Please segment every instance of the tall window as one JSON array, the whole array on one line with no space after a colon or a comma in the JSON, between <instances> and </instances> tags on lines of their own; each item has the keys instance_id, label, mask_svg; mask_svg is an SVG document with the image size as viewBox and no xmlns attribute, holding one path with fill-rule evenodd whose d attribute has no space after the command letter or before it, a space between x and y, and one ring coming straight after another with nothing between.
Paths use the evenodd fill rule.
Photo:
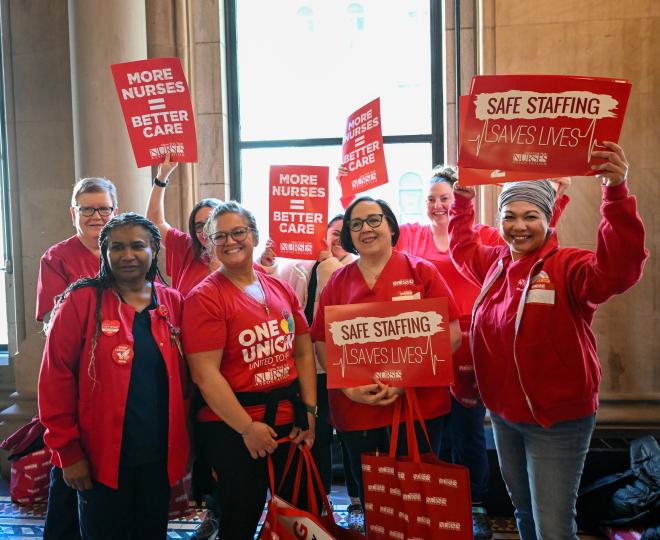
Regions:
<instances>
[{"instance_id":1,"label":"tall window","mask_svg":"<svg viewBox=\"0 0 660 540\"><path fill-rule=\"evenodd\" d=\"M11 264L10 249L11 245L10 234L10 225L7 153L6 124L4 90L4 66L2 50L2 39L0 39L0 365L7 364L8 340L8 315L10 307L14 305L13 301L8 303L6 291L6 273L11 270Z\"/></svg>"},{"instance_id":2,"label":"tall window","mask_svg":"<svg viewBox=\"0 0 660 540\"><path fill-rule=\"evenodd\" d=\"M340 211L340 189L334 178L341 159L341 144L346 116L378 96L381 100L381 114L389 183L368 193L388 201L403 221L422 220L425 183L433 164L443 160L442 0L353 1L335 0L226 0L229 97L230 155L233 174L231 180L232 197L241 199L256 215L260 229L266 233L268 217L268 199L265 194L270 164L328 165L331 174L330 215Z\"/></svg>"}]
</instances>

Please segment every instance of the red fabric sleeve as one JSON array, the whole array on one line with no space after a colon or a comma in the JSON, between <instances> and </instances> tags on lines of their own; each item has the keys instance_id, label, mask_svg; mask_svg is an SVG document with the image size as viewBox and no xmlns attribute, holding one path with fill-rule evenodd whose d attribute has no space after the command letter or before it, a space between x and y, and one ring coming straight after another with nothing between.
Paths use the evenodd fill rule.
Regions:
<instances>
[{"instance_id":1,"label":"red fabric sleeve","mask_svg":"<svg viewBox=\"0 0 660 540\"><path fill-rule=\"evenodd\" d=\"M458 195L450 207L450 216L448 228L450 240L450 254L454 264L461 274L475 284L482 285L490 267L499 258L501 251L500 247L483 246L479 233L474 229L474 206L472 200Z\"/></svg>"},{"instance_id":2,"label":"red fabric sleeve","mask_svg":"<svg viewBox=\"0 0 660 540\"><path fill-rule=\"evenodd\" d=\"M224 349L227 337L226 317L224 304L219 297L211 297L205 287L193 292L184 303L182 322L182 331L184 351L188 354L213 350Z\"/></svg>"},{"instance_id":3,"label":"red fabric sleeve","mask_svg":"<svg viewBox=\"0 0 660 540\"><path fill-rule=\"evenodd\" d=\"M183 267L185 263L186 254L191 250L192 241L190 235L173 227L168 230L164 243L165 248L166 272L169 276L175 276L179 278Z\"/></svg>"},{"instance_id":4,"label":"red fabric sleeve","mask_svg":"<svg viewBox=\"0 0 660 540\"><path fill-rule=\"evenodd\" d=\"M560 198L556 200L549 226L555 228L559 220L565 209L570 201L570 198L564 194Z\"/></svg>"},{"instance_id":5,"label":"red fabric sleeve","mask_svg":"<svg viewBox=\"0 0 660 540\"><path fill-rule=\"evenodd\" d=\"M60 260L51 256L50 252L47 252L41 257L39 275L37 285L37 295L36 320L42 322L45 315L53 309L55 297L63 292L69 284L66 276L62 274L60 266Z\"/></svg>"},{"instance_id":6,"label":"red fabric sleeve","mask_svg":"<svg viewBox=\"0 0 660 540\"><path fill-rule=\"evenodd\" d=\"M635 197L629 195L625 182L616 186L610 187L603 186L603 201L601 207L602 218L599 226L595 253L581 251L581 257L575 261L569 282L575 295L579 298L594 304L601 304L613 295L622 293L639 281L649 252L645 247L645 229L637 210Z\"/></svg>"},{"instance_id":7,"label":"red fabric sleeve","mask_svg":"<svg viewBox=\"0 0 660 540\"><path fill-rule=\"evenodd\" d=\"M53 461L57 466L65 467L87 458L80 444L80 434L77 422L78 410L78 374L80 355L83 350L86 330L85 326L86 312L85 306L89 300L95 301L93 288L85 288L72 292L62 304L53 318L51 327L46 342L38 384L38 396L39 416L46 429L44 436L45 443L53 452Z\"/></svg>"},{"instance_id":8,"label":"red fabric sleeve","mask_svg":"<svg viewBox=\"0 0 660 540\"><path fill-rule=\"evenodd\" d=\"M425 298L435 298L446 297L448 300L448 313L450 322L461 317L452 293L445 280L436 267L430 264L419 265L419 270L425 286Z\"/></svg>"}]
</instances>

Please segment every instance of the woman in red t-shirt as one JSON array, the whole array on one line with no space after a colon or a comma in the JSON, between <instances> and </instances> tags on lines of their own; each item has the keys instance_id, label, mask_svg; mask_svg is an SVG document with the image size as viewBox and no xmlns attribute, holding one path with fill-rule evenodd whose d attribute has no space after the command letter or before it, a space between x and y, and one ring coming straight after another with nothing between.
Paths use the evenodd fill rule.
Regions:
<instances>
[{"instance_id":1,"label":"woman in red t-shirt","mask_svg":"<svg viewBox=\"0 0 660 540\"><path fill-rule=\"evenodd\" d=\"M203 198L193 207L188 220L188 233L184 232L173 227L166 221L164 207L165 191L169 184L169 177L179 163L169 161L171 155L167 154L164 161L159 167L156 175L152 182L152 189L146 211L146 217L156 224L160 231L166 251L166 271L171 279L171 286L179 291L184 297L200 282L219 266L218 261L212 258L205 249L206 241L203 232L204 225L212 210L222 202L215 198Z\"/></svg>"},{"instance_id":2,"label":"woman in red t-shirt","mask_svg":"<svg viewBox=\"0 0 660 540\"><path fill-rule=\"evenodd\" d=\"M217 473L216 495L220 508L220 536L234 540L253 539L265 502L268 480L265 456L272 453L277 475L281 474L288 452L288 446L278 447L277 439L287 435L296 443L313 444L316 403L316 372L307 322L295 292L284 281L253 270L253 251L258 242L258 232L253 215L237 203L231 201L214 208L204 231L222 267L191 292L185 302L183 324L184 345L193 380L198 385L204 402L196 414L202 455Z\"/></svg>"},{"instance_id":3,"label":"woman in red t-shirt","mask_svg":"<svg viewBox=\"0 0 660 540\"><path fill-rule=\"evenodd\" d=\"M395 216L386 202L362 196L351 204L344 215L341 240L344 249L361 257L333 273L321 294L312 329L318 359L325 368L325 306L385 301L444 297L448 298L452 353L460 343L458 311L446 283L435 267L425 260L392 250L398 239L399 229ZM345 445L352 471L361 471L360 454L378 450L386 451L390 445L387 427L392 423L393 403L403 390L377 382L365 386L329 391L331 419ZM418 388L417 392L434 451L438 453L441 440L444 417L451 409L448 388ZM358 475L360 496L363 500L362 478Z\"/></svg>"}]
</instances>

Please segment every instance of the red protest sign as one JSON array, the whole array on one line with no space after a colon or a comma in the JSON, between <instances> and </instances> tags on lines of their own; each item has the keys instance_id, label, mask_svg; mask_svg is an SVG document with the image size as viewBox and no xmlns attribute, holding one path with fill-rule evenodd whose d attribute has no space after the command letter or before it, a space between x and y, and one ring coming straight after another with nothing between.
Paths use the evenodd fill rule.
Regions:
<instances>
[{"instance_id":1,"label":"red protest sign","mask_svg":"<svg viewBox=\"0 0 660 540\"><path fill-rule=\"evenodd\" d=\"M631 88L629 81L614 79L542 75L474 76L469 96L460 97L460 144L458 164L461 184L470 185L552 177L594 175L591 165L602 162L591 155L594 150L607 150L602 141L618 141Z\"/></svg>"},{"instance_id":2,"label":"red protest sign","mask_svg":"<svg viewBox=\"0 0 660 540\"><path fill-rule=\"evenodd\" d=\"M270 195L269 205L270 209L269 234L274 244L273 248L277 256L310 260L317 260L320 251L327 249L324 243L326 234L328 215L328 183L329 167L292 165L278 166L273 165L270 169L269 191Z\"/></svg>"},{"instance_id":3,"label":"red protest sign","mask_svg":"<svg viewBox=\"0 0 660 540\"><path fill-rule=\"evenodd\" d=\"M326 364L328 388L344 388L374 383L373 379L376 374L382 381L395 386L414 387L447 386L453 383L447 298L427 299L330 306L325 307L326 331Z\"/></svg>"},{"instance_id":4,"label":"red protest sign","mask_svg":"<svg viewBox=\"0 0 660 540\"><path fill-rule=\"evenodd\" d=\"M156 58L146 60L110 65L138 168L162 162L165 154L170 153L173 161L184 162L197 162L197 146L195 126L189 90L179 58Z\"/></svg>"},{"instance_id":5,"label":"red protest sign","mask_svg":"<svg viewBox=\"0 0 660 540\"><path fill-rule=\"evenodd\" d=\"M348 174L340 178L343 199L345 200L357 194L387 183L388 179L383 144L380 111L380 98L376 99L360 108L348 117L342 145L342 165L348 169Z\"/></svg>"}]
</instances>

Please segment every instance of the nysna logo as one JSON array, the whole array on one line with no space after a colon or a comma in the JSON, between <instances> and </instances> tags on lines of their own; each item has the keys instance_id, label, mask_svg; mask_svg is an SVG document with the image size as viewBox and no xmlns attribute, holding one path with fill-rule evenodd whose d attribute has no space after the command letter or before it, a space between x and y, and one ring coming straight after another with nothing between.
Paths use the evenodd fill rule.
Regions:
<instances>
[{"instance_id":1,"label":"nysna logo","mask_svg":"<svg viewBox=\"0 0 660 540\"><path fill-rule=\"evenodd\" d=\"M375 533L384 534L385 532L385 530L383 526L377 525L370 525L369 528L369 530Z\"/></svg>"},{"instance_id":2,"label":"nysna logo","mask_svg":"<svg viewBox=\"0 0 660 540\"><path fill-rule=\"evenodd\" d=\"M447 506L447 499L444 497L435 497L427 496L426 499L426 503L430 505L441 506Z\"/></svg>"},{"instance_id":3,"label":"nysna logo","mask_svg":"<svg viewBox=\"0 0 660 540\"><path fill-rule=\"evenodd\" d=\"M421 494L418 492L412 492L410 493L403 493L402 497L404 501L421 501Z\"/></svg>"},{"instance_id":4,"label":"nysna logo","mask_svg":"<svg viewBox=\"0 0 660 540\"><path fill-rule=\"evenodd\" d=\"M373 511L373 503L369 503L365 502L365 509L369 511Z\"/></svg>"},{"instance_id":5,"label":"nysna logo","mask_svg":"<svg viewBox=\"0 0 660 540\"><path fill-rule=\"evenodd\" d=\"M378 492L385 493L385 486L382 484L369 484L368 487L368 491Z\"/></svg>"},{"instance_id":6,"label":"nysna logo","mask_svg":"<svg viewBox=\"0 0 660 540\"><path fill-rule=\"evenodd\" d=\"M427 473L414 473L412 478L416 481L419 481L429 483L431 482L431 475Z\"/></svg>"},{"instance_id":7,"label":"nysna logo","mask_svg":"<svg viewBox=\"0 0 660 540\"><path fill-rule=\"evenodd\" d=\"M440 521L438 525L439 528L445 530L461 531L462 528L460 523L459 522L451 521Z\"/></svg>"},{"instance_id":8,"label":"nysna logo","mask_svg":"<svg viewBox=\"0 0 660 540\"><path fill-rule=\"evenodd\" d=\"M439 478L438 481L439 484L442 485L449 487L456 488L458 487L458 482L456 479L446 478Z\"/></svg>"},{"instance_id":9,"label":"nysna logo","mask_svg":"<svg viewBox=\"0 0 660 540\"><path fill-rule=\"evenodd\" d=\"M395 471L393 467L385 466L379 466L378 468L378 472L382 474L393 475L395 474Z\"/></svg>"},{"instance_id":10,"label":"nysna logo","mask_svg":"<svg viewBox=\"0 0 660 540\"><path fill-rule=\"evenodd\" d=\"M431 522L430 518L426 516L417 516L417 520L416 518L417 523L423 525L430 526Z\"/></svg>"},{"instance_id":11,"label":"nysna logo","mask_svg":"<svg viewBox=\"0 0 660 540\"><path fill-rule=\"evenodd\" d=\"M395 496L401 497L401 490L398 488L389 488L389 491L390 495Z\"/></svg>"},{"instance_id":12,"label":"nysna logo","mask_svg":"<svg viewBox=\"0 0 660 540\"><path fill-rule=\"evenodd\" d=\"M283 353L292 350L295 337L294 330L295 330L293 318L290 316L279 321L273 319L244 330L239 334L238 339L239 343L243 348L242 350L244 362L249 363L259 359L266 358L278 353Z\"/></svg>"},{"instance_id":13,"label":"nysna logo","mask_svg":"<svg viewBox=\"0 0 660 540\"><path fill-rule=\"evenodd\" d=\"M371 465L367 464L362 464L361 467L363 472L371 472L372 470Z\"/></svg>"},{"instance_id":14,"label":"nysna logo","mask_svg":"<svg viewBox=\"0 0 660 540\"><path fill-rule=\"evenodd\" d=\"M540 164L547 165L548 155L547 153L533 152L529 152L525 153L516 153L512 154L512 159L513 163Z\"/></svg>"},{"instance_id":15,"label":"nysna logo","mask_svg":"<svg viewBox=\"0 0 660 540\"><path fill-rule=\"evenodd\" d=\"M389 537L392 538L399 540L405 540L405 537L403 533L399 531L389 531Z\"/></svg>"},{"instance_id":16,"label":"nysna logo","mask_svg":"<svg viewBox=\"0 0 660 540\"><path fill-rule=\"evenodd\" d=\"M384 514L393 516L394 514L394 508L393 508L389 506L380 506L379 509L380 512Z\"/></svg>"},{"instance_id":17,"label":"nysna logo","mask_svg":"<svg viewBox=\"0 0 660 540\"><path fill-rule=\"evenodd\" d=\"M403 512L399 512L398 515L399 519L401 519L405 521L407 524L409 521L409 517L407 513Z\"/></svg>"}]
</instances>

